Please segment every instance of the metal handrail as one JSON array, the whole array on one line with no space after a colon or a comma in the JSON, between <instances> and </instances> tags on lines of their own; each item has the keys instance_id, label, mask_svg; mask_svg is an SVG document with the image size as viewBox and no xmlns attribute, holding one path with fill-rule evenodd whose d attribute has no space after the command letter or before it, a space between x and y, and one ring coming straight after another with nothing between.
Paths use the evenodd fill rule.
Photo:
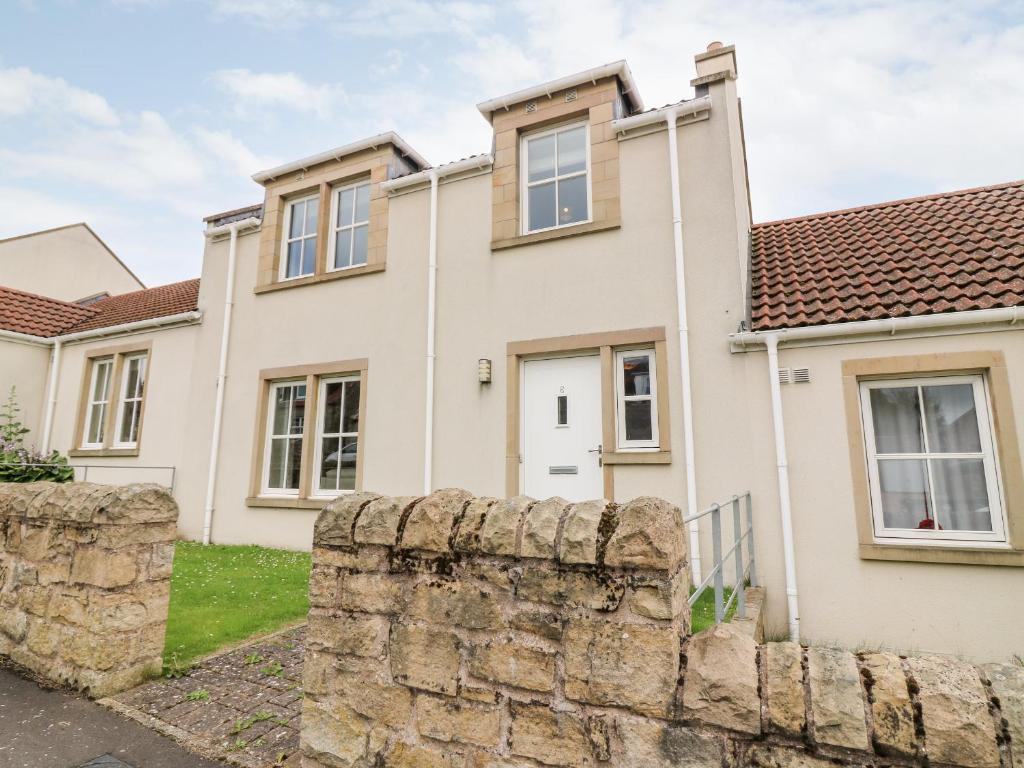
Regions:
<instances>
[{"instance_id":1,"label":"metal handrail","mask_svg":"<svg viewBox=\"0 0 1024 768\"><path fill-rule=\"evenodd\" d=\"M754 548L754 534L751 492L746 492L733 496L723 504L715 503L703 510L683 518L685 524L711 515L713 566L688 599L691 608L706 590L713 583L716 624L722 622L735 601L737 613L741 619L746 617L746 583L749 578L751 586L757 586L757 577ZM733 543L727 552L722 553L722 533L721 518L723 506L731 506L733 523ZM724 563L732 556L735 566L735 585L727 602L724 598ZM741 501L745 502L747 528L742 528ZM748 540L747 551L748 559L744 564L744 540Z\"/></svg>"},{"instance_id":2,"label":"metal handrail","mask_svg":"<svg viewBox=\"0 0 1024 768\"><path fill-rule=\"evenodd\" d=\"M176 466L125 465L121 464L61 464L49 462L33 463L9 462L0 462L0 466L48 467L69 468L73 470L83 469L81 482L88 482L89 469L120 469L143 470L170 470L170 482L167 487L173 492L176 479Z\"/></svg>"}]
</instances>

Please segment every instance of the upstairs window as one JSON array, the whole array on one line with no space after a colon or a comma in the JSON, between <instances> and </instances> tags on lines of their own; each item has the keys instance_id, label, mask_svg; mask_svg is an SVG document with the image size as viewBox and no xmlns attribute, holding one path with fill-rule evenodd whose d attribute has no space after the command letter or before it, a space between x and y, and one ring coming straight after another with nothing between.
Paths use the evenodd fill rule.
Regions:
<instances>
[{"instance_id":1,"label":"upstairs window","mask_svg":"<svg viewBox=\"0 0 1024 768\"><path fill-rule=\"evenodd\" d=\"M524 136L522 142L522 215L524 234L586 222L590 219L589 148L589 129L585 122L558 127Z\"/></svg>"},{"instance_id":2,"label":"upstairs window","mask_svg":"<svg viewBox=\"0 0 1024 768\"><path fill-rule=\"evenodd\" d=\"M618 450L638 449L656 449L660 447L657 396L655 351L651 349L620 351L616 353L617 391L617 414Z\"/></svg>"},{"instance_id":3,"label":"upstairs window","mask_svg":"<svg viewBox=\"0 0 1024 768\"><path fill-rule=\"evenodd\" d=\"M93 359L86 409L86 421L83 439L81 443L82 448L104 448L106 417L109 404L113 364L113 357Z\"/></svg>"},{"instance_id":4,"label":"upstairs window","mask_svg":"<svg viewBox=\"0 0 1024 768\"><path fill-rule=\"evenodd\" d=\"M118 417L114 448L133 448L137 446L143 405L147 358L147 354L136 354L123 358L122 386L118 408Z\"/></svg>"},{"instance_id":5,"label":"upstairs window","mask_svg":"<svg viewBox=\"0 0 1024 768\"><path fill-rule=\"evenodd\" d=\"M319 206L318 194L307 197L287 202L285 212L286 235L283 239L281 259L281 279L289 279L310 275L315 272Z\"/></svg>"},{"instance_id":6,"label":"upstairs window","mask_svg":"<svg viewBox=\"0 0 1024 768\"><path fill-rule=\"evenodd\" d=\"M925 543L954 542L1006 542L986 384L981 374L922 378L861 382L860 391L867 456L874 532L877 540L921 541Z\"/></svg>"},{"instance_id":7,"label":"upstairs window","mask_svg":"<svg viewBox=\"0 0 1024 768\"><path fill-rule=\"evenodd\" d=\"M361 183L335 189L333 196L331 255L332 269L343 269L367 264L368 244L370 183Z\"/></svg>"}]
</instances>

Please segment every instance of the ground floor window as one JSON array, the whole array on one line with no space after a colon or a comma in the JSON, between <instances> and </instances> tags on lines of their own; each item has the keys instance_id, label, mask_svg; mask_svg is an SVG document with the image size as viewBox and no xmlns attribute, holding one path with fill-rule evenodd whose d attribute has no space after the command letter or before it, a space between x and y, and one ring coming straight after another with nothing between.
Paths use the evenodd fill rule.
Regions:
<instances>
[{"instance_id":1,"label":"ground floor window","mask_svg":"<svg viewBox=\"0 0 1024 768\"><path fill-rule=\"evenodd\" d=\"M953 541L978 542L1006 542L1006 536L989 399L984 376L977 374L861 381L860 392L875 538L930 542Z\"/></svg>"},{"instance_id":2,"label":"ground floor window","mask_svg":"<svg viewBox=\"0 0 1024 768\"><path fill-rule=\"evenodd\" d=\"M269 410L267 462L265 489L270 492L287 493L298 493L307 395L306 382L278 382L271 385Z\"/></svg>"},{"instance_id":3,"label":"ground floor window","mask_svg":"<svg viewBox=\"0 0 1024 768\"><path fill-rule=\"evenodd\" d=\"M98 349L87 352L79 414L76 448L71 453L109 451L120 453L137 451L141 434L150 352L148 346L141 348L137 346Z\"/></svg>"},{"instance_id":4,"label":"ground floor window","mask_svg":"<svg viewBox=\"0 0 1024 768\"><path fill-rule=\"evenodd\" d=\"M616 383L617 443L619 450L640 449L657 449L659 445L655 349L646 349L616 351Z\"/></svg>"},{"instance_id":5,"label":"ground floor window","mask_svg":"<svg viewBox=\"0 0 1024 768\"><path fill-rule=\"evenodd\" d=\"M323 378L320 383L319 404L315 494L330 497L340 492L355 490L355 480L359 438L359 423L360 381L358 375L341 378Z\"/></svg>"}]
</instances>

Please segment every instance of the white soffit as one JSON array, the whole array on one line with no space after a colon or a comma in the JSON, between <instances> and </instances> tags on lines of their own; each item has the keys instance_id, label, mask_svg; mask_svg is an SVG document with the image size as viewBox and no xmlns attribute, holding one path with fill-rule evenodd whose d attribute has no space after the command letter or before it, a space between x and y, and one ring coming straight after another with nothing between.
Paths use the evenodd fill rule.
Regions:
<instances>
[{"instance_id":1,"label":"white soffit","mask_svg":"<svg viewBox=\"0 0 1024 768\"><path fill-rule=\"evenodd\" d=\"M252 176L253 180L259 183L274 179L291 172L307 169L318 164L337 159L362 150L375 148L382 145L390 143L404 156L417 165L417 169L429 167L429 162L408 144L394 131L384 133L278 166L270 169L258 172Z\"/></svg>"}]
</instances>

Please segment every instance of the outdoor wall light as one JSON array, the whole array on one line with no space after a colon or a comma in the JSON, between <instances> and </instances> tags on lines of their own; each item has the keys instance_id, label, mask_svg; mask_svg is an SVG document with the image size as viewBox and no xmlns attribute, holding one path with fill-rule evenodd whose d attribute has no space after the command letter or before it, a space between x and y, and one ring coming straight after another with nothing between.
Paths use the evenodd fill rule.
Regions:
<instances>
[{"instance_id":1,"label":"outdoor wall light","mask_svg":"<svg viewBox=\"0 0 1024 768\"><path fill-rule=\"evenodd\" d=\"M478 379L480 383L487 384L491 383L492 379L492 363L490 359L482 358L478 360Z\"/></svg>"}]
</instances>

